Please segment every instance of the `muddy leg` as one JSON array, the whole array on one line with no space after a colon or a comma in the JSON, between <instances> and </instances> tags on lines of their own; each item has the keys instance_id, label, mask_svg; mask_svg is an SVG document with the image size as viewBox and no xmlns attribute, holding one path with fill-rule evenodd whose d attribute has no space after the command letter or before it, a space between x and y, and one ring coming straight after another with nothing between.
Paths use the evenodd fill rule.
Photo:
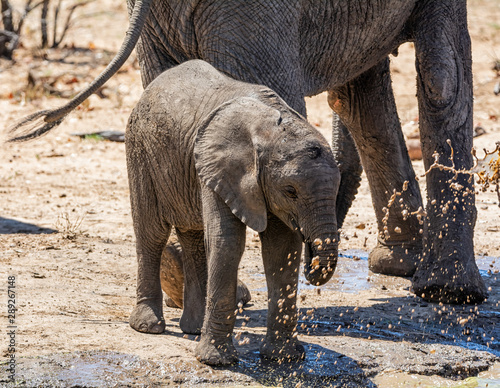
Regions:
<instances>
[{"instance_id":1,"label":"muddy leg","mask_svg":"<svg viewBox=\"0 0 500 388\"><path fill-rule=\"evenodd\" d=\"M268 221L267 229L260 234L262 245L262 253L268 290L268 305L267 334L260 351L262 357L274 359L302 359L305 354L304 348L297 339L296 327L297 323L297 302L298 272L302 247L301 237L296 233L292 231L276 217L272 216Z\"/></svg>"},{"instance_id":2,"label":"muddy leg","mask_svg":"<svg viewBox=\"0 0 500 388\"><path fill-rule=\"evenodd\" d=\"M202 329L205 306L207 275L207 262L204 243L204 231L193 230L182 231L176 228L177 235L182 248L183 274L184 272L183 313L180 322L180 326L183 332L191 334L200 334Z\"/></svg>"},{"instance_id":3,"label":"muddy leg","mask_svg":"<svg viewBox=\"0 0 500 388\"><path fill-rule=\"evenodd\" d=\"M238 266L245 247L245 235L246 227L231 211L218 194L203 185L202 190L203 212L205 234L208 263L208 278L205 317L200 341L196 349L196 354L199 361L212 365L228 365L238 361L237 353L233 345L232 334L236 317L235 313Z\"/></svg>"},{"instance_id":4,"label":"muddy leg","mask_svg":"<svg viewBox=\"0 0 500 388\"><path fill-rule=\"evenodd\" d=\"M392 91L388 58L346 85L329 92L329 104L349 130L357 146L369 183L379 231L379 245L370 253L369 266L373 272L401 276L409 276L413 274L420 259L422 247L422 237L419 233L421 226L414 214L422 205L420 192L404 141ZM392 206L387 207L395 191L401 193Z\"/></svg>"},{"instance_id":5,"label":"muddy leg","mask_svg":"<svg viewBox=\"0 0 500 388\"><path fill-rule=\"evenodd\" d=\"M473 135L471 50L466 17L466 0L444 0L430 3L434 9L427 2L421 17L417 15L416 40L416 63L418 79L418 94L422 148L426 170L434 161L433 155L436 151L440 155L439 162L450 167L451 146L454 150L453 163L456 169L470 169L473 163L471 152ZM486 288L475 262L473 246L473 232L476 214L473 178L466 174L455 174L434 168L427 176L427 216L423 258L413 279L413 289L426 300L456 303L471 303L482 302L486 296Z\"/></svg>"},{"instance_id":6,"label":"muddy leg","mask_svg":"<svg viewBox=\"0 0 500 388\"><path fill-rule=\"evenodd\" d=\"M138 266L137 279L137 303L131 314L129 322L130 326L138 331L148 333L163 333L165 326L162 304L162 292L160 280L160 267L162 251L168 239L171 227L161 219L155 195L152 191L153 185L147 173L143 172L143 176L139 179L135 177L133 172L129 171L129 175L133 221L136 238L136 245Z\"/></svg>"}]
</instances>

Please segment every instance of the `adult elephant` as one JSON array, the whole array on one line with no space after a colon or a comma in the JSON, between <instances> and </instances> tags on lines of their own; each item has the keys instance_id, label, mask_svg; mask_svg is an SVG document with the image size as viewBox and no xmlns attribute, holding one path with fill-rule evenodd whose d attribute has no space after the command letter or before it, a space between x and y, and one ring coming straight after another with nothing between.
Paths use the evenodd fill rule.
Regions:
<instances>
[{"instance_id":1,"label":"adult elephant","mask_svg":"<svg viewBox=\"0 0 500 388\"><path fill-rule=\"evenodd\" d=\"M131 26L120 52L103 74L90 86L62 108L36 113L15 127L14 140L28 139L42 134L61 122L64 117L115 73L136 44L144 87L165 70L189 59L201 58L236 79L269 86L297 111L305 115L306 111L304 98L328 90L330 106L338 116L334 121L334 149L342 175L342 184L337 200L338 222L340 226L358 187L360 167L356 147L369 181L379 229L379 244L370 254L370 268L375 272L407 276L413 274L413 290L427 300L458 303L483 301L487 291L475 263L473 247L473 231L476 215L473 183L469 175L452 173L443 169L434 169L427 174L427 208L424 212L419 188L405 146L392 91L388 56L404 42L415 42L421 140L425 167L429 168L434 161L433 155L436 151L445 165L453 164L456 170L472 167L472 84L470 39L467 28L466 0L294 0L235 0L220 2L197 0L128 0ZM402 195L392 206L388 206L395 191ZM453 160L449 160L450 144L454 147Z\"/></svg>"}]
</instances>

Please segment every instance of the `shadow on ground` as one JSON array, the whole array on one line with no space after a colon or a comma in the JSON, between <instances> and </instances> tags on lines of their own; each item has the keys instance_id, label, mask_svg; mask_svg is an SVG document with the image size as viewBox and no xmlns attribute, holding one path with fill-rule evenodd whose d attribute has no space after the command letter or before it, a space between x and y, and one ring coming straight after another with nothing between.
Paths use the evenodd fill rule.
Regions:
<instances>
[{"instance_id":1,"label":"shadow on ground","mask_svg":"<svg viewBox=\"0 0 500 388\"><path fill-rule=\"evenodd\" d=\"M0 234L48 234L57 233L57 230L52 229L43 227L33 224L18 220L0 217Z\"/></svg>"}]
</instances>

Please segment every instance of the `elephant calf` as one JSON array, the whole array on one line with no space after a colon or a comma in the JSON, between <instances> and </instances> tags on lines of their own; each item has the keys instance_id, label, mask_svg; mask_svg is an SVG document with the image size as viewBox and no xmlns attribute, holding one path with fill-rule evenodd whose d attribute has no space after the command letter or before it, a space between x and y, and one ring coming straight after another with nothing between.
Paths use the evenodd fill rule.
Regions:
<instances>
[{"instance_id":1,"label":"elephant calf","mask_svg":"<svg viewBox=\"0 0 500 388\"><path fill-rule=\"evenodd\" d=\"M173 225L183 250L184 308L180 323L181 329L188 333L201 332L201 339L196 349L197 359L210 365L228 365L238 360L231 336L236 317L235 313L238 266L245 247L246 225L259 232L269 296L266 338L261 347L262 356L270 358L302 358L305 352L295 333L297 320L296 301L299 265L302 246L304 241L306 278L314 285L324 284L332 276L337 260L337 232L335 204L340 175L328 143L304 118L294 111L275 93L267 87L236 81L222 74L204 61L193 60L166 71L149 85L132 113L127 126L126 148L132 210L138 258L137 304L131 315L130 325L139 332L162 333L165 327L162 308L162 292L159 273L162 253Z\"/></svg>"}]
</instances>

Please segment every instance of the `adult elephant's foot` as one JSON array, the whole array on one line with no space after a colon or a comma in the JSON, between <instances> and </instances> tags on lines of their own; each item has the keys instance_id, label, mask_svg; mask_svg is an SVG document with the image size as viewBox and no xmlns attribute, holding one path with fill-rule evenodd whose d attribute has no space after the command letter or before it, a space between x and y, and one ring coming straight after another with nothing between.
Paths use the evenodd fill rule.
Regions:
<instances>
[{"instance_id":1,"label":"adult elephant's foot","mask_svg":"<svg viewBox=\"0 0 500 388\"><path fill-rule=\"evenodd\" d=\"M297 361L305 359L305 350L302 344L294 337L288 337L270 338L267 336L260 348L260 354L262 358L274 360L278 360Z\"/></svg>"},{"instance_id":2,"label":"adult elephant's foot","mask_svg":"<svg viewBox=\"0 0 500 388\"><path fill-rule=\"evenodd\" d=\"M487 296L487 292L486 287L473 257L466 260L462 257L457 257L450 256L437 260L424 260L418 268L413 277L413 289L416 295L421 296L425 301L459 304L474 304L483 302Z\"/></svg>"},{"instance_id":3,"label":"adult elephant's foot","mask_svg":"<svg viewBox=\"0 0 500 388\"><path fill-rule=\"evenodd\" d=\"M131 314L129 321L130 326L137 331L145 333L155 334L159 334L164 332L165 328L165 322L163 317L161 308L153 307L152 305L145 303L141 303L136 305Z\"/></svg>"},{"instance_id":4,"label":"adult elephant's foot","mask_svg":"<svg viewBox=\"0 0 500 388\"><path fill-rule=\"evenodd\" d=\"M214 340L207 336L202 335L201 339L195 351L197 360L210 366L226 366L234 364L238 362L238 356L231 337L227 337L223 340Z\"/></svg>"},{"instance_id":5,"label":"adult elephant's foot","mask_svg":"<svg viewBox=\"0 0 500 388\"><path fill-rule=\"evenodd\" d=\"M475 199L470 197L457 196L455 201L445 203L448 205L439 205L440 201L434 204L430 202L430 207L427 211L428 233L424 238L424 253L413 278L413 291L427 301L458 304L473 304L483 302L487 296L486 287L475 261L473 238L473 229L475 222L476 212L473 204ZM438 212L443 209L447 209L442 213L453 218L447 220ZM465 187L466 182L462 182Z\"/></svg>"},{"instance_id":6,"label":"adult elephant's foot","mask_svg":"<svg viewBox=\"0 0 500 388\"><path fill-rule=\"evenodd\" d=\"M240 305L240 302L243 306L246 305L251 299L251 295L249 290L247 286L239 279L238 278L237 288L236 299L237 305Z\"/></svg>"},{"instance_id":7,"label":"adult elephant's foot","mask_svg":"<svg viewBox=\"0 0 500 388\"><path fill-rule=\"evenodd\" d=\"M177 305L177 303L168 295L166 295L165 298L165 304L167 307L174 308L182 308L182 306Z\"/></svg>"},{"instance_id":8,"label":"adult elephant's foot","mask_svg":"<svg viewBox=\"0 0 500 388\"><path fill-rule=\"evenodd\" d=\"M378 245L371 251L368 258L369 268L372 272L387 275L407 277L411 276L415 273L417 266L420 261L422 253L422 249L421 245L414 242L410 243L398 243L393 245L379 241Z\"/></svg>"}]
</instances>

